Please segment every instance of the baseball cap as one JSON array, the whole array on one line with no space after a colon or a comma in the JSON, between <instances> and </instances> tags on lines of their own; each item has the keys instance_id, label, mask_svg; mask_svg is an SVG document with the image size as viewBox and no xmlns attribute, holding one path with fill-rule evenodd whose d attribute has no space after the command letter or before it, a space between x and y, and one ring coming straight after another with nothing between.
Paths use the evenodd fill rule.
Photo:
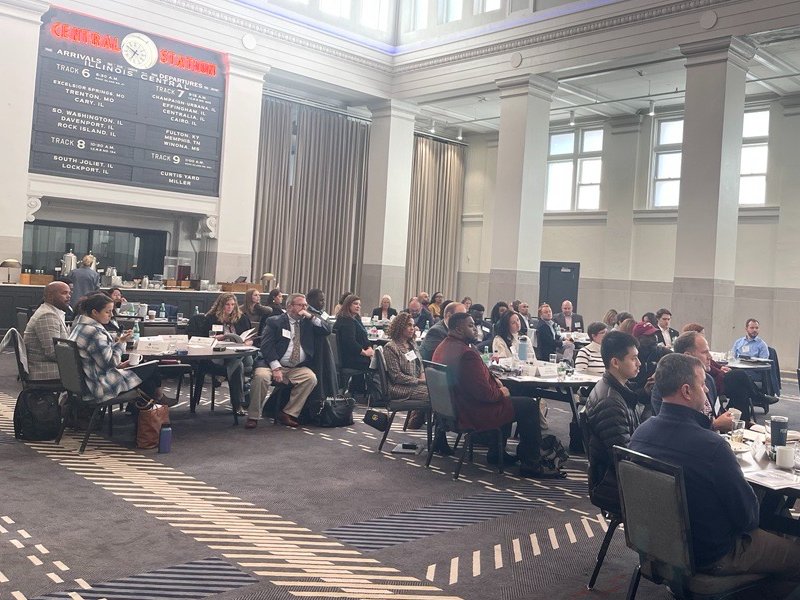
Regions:
<instances>
[{"instance_id":1,"label":"baseball cap","mask_svg":"<svg viewBox=\"0 0 800 600\"><path fill-rule=\"evenodd\" d=\"M635 338L648 335L652 335L656 334L658 330L649 322L639 322L633 327L632 334Z\"/></svg>"}]
</instances>

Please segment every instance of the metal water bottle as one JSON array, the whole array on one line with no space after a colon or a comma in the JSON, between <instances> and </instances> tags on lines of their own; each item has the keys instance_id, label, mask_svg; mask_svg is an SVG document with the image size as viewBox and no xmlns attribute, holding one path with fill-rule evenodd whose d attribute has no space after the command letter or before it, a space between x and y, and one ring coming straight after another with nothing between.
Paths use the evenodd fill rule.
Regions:
<instances>
[{"instance_id":1,"label":"metal water bottle","mask_svg":"<svg viewBox=\"0 0 800 600\"><path fill-rule=\"evenodd\" d=\"M171 424L167 423L162 424L159 436L158 453L169 453L171 449L172 431Z\"/></svg>"}]
</instances>

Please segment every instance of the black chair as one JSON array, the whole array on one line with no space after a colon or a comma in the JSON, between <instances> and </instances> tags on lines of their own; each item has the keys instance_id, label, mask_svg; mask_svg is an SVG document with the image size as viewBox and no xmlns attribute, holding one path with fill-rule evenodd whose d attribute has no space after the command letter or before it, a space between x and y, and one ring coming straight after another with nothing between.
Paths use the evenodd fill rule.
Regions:
<instances>
[{"instance_id":1,"label":"black chair","mask_svg":"<svg viewBox=\"0 0 800 600\"><path fill-rule=\"evenodd\" d=\"M16 328L20 335L23 335L30 317L28 309L24 309L18 307L16 313L16 320L17 326Z\"/></svg>"},{"instance_id":2,"label":"black chair","mask_svg":"<svg viewBox=\"0 0 800 600\"><path fill-rule=\"evenodd\" d=\"M112 405L137 400L140 396L134 389L109 400L101 401L92 400L86 383L82 362L76 342L66 339L54 338L54 348L61 381L67 393L67 406L64 412L60 429L55 441L56 445L60 443L67 421L67 414L71 407L73 416L77 415L78 406L88 402L95 406L78 453L83 453L85 449L98 415L104 416L108 412L109 427L108 432L110 437L113 433Z\"/></svg>"},{"instance_id":3,"label":"black chair","mask_svg":"<svg viewBox=\"0 0 800 600\"><path fill-rule=\"evenodd\" d=\"M177 333L177 329L175 325L164 323L149 323L146 321L142 321L140 325L140 334L142 337L146 337L162 335L174 335Z\"/></svg>"},{"instance_id":4,"label":"black chair","mask_svg":"<svg viewBox=\"0 0 800 600\"><path fill-rule=\"evenodd\" d=\"M504 455L504 436L501 428L481 429L464 429L459 426L457 408L448 377L448 371L447 366L429 361L423 361L425 368L425 374L434 421L435 433L433 443L429 443L426 467L430 466L436 442L449 431L465 436L458 464L452 478L458 479L465 457L469 452L469 462L473 461L473 435L489 432L495 433L497 442L499 472L504 473L503 459Z\"/></svg>"},{"instance_id":5,"label":"black chair","mask_svg":"<svg viewBox=\"0 0 800 600\"><path fill-rule=\"evenodd\" d=\"M594 505L601 509L604 517L608 518L610 522L607 529L599 550L594 568L587 587L589 590L593 589L614 534L617 529L622 523L622 518L620 514L605 507L601 506L593 501ZM587 458L590 459L589 449L590 447L590 432L587 415L584 409L579 414L579 423Z\"/></svg>"},{"instance_id":6,"label":"black chair","mask_svg":"<svg viewBox=\"0 0 800 600\"><path fill-rule=\"evenodd\" d=\"M353 377L358 376L368 376L368 371L358 369L346 368L342 367L341 364L336 333L332 332L328 338L337 373L337 382L340 394L346 392Z\"/></svg>"},{"instance_id":7,"label":"black chair","mask_svg":"<svg viewBox=\"0 0 800 600\"><path fill-rule=\"evenodd\" d=\"M37 389L58 390L64 389L60 382L49 381L47 380L42 381L32 380L27 369L27 356L22 334L12 327L6 334L3 341L9 338L13 346L18 372L18 377L23 389L33 388Z\"/></svg>"},{"instance_id":8,"label":"black chair","mask_svg":"<svg viewBox=\"0 0 800 600\"><path fill-rule=\"evenodd\" d=\"M420 410L425 412L426 416L427 438L428 448L430 449L432 445L432 425L431 404L425 401L413 400L409 398L390 399L389 394L389 383L383 351L383 347L378 346L375 350L377 357L377 362L380 385L378 392L380 396L380 401L386 405L389 415L388 424L379 444L378 453L381 452L386 440L396 413L402 411L407 411L409 416L411 410ZM402 429L406 429L408 422L408 415Z\"/></svg>"},{"instance_id":9,"label":"black chair","mask_svg":"<svg viewBox=\"0 0 800 600\"><path fill-rule=\"evenodd\" d=\"M639 563L634 570L629 586L627 600L635 599L641 575L659 585L667 585L674 596L681 599L728 598L762 582L765 578L759 575L713 576L695 572L691 533L684 481L683 469L626 448L614 446L615 460L627 545L639 554Z\"/></svg>"}]
</instances>

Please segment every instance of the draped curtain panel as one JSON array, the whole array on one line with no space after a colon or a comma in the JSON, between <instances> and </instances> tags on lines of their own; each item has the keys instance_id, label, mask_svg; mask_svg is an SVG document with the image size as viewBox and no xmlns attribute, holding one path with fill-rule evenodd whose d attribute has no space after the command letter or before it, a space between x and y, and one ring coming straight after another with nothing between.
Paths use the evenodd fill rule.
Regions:
<instances>
[{"instance_id":1,"label":"draped curtain panel","mask_svg":"<svg viewBox=\"0 0 800 600\"><path fill-rule=\"evenodd\" d=\"M464 145L448 143L417 135L415 138L406 263L405 300L421 290L428 291L432 296L435 291L442 291L446 298L455 298L459 260L459 235L464 192L465 166L466 151Z\"/></svg>"},{"instance_id":2,"label":"draped curtain panel","mask_svg":"<svg viewBox=\"0 0 800 600\"><path fill-rule=\"evenodd\" d=\"M262 115L261 156L257 195L256 224L253 256L254 278L265 272L273 272L285 292L305 292L314 287L322 288L331 300L347 289L354 289L359 279L363 256L364 218L366 197L369 124L337 113L266 97ZM291 155L293 125L296 131L293 159Z\"/></svg>"}]
</instances>

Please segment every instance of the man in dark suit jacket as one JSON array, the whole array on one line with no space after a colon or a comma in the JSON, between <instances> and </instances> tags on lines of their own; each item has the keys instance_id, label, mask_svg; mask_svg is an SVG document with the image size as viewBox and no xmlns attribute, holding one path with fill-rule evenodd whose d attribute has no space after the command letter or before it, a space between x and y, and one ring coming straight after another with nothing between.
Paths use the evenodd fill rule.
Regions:
<instances>
[{"instance_id":1,"label":"man in dark suit jacket","mask_svg":"<svg viewBox=\"0 0 800 600\"><path fill-rule=\"evenodd\" d=\"M467 313L465 304L455 302L451 302L445 308L442 319L428 331L420 346L420 353L423 360L431 360L435 350L439 345L448 335L448 325L451 315L458 313Z\"/></svg>"},{"instance_id":2,"label":"man in dark suit jacket","mask_svg":"<svg viewBox=\"0 0 800 600\"><path fill-rule=\"evenodd\" d=\"M667 348L672 348L672 345L676 338L680 335L678 331L670 327L669 327L672 315L670 311L665 308L660 308L656 314L657 322L656 327L658 330L656 337L657 342Z\"/></svg>"},{"instance_id":3,"label":"man in dark suit jacket","mask_svg":"<svg viewBox=\"0 0 800 600\"><path fill-rule=\"evenodd\" d=\"M263 331L261 351L263 359L256 364L251 385L251 401L248 410L248 419L245 427L249 429L255 428L261 415L268 390L272 382L292 384L289 402L283 411L279 413L278 419L282 424L292 427L300 425L297 419L308 397L317 384L317 378L310 367L313 362L316 349L315 341L319 337L329 336L331 330L330 325L307 310L308 306L305 295L292 293L287 300L287 312L281 315L269 317Z\"/></svg>"},{"instance_id":4,"label":"man in dark suit jacket","mask_svg":"<svg viewBox=\"0 0 800 600\"><path fill-rule=\"evenodd\" d=\"M561 306L562 312L554 315L553 319L563 331L572 332L581 332L585 331L586 325L581 315L573 312L573 306L570 300L564 300Z\"/></svg>"},{"instance_id":5,"label":"man in dark suit jacket","mask_svg":"<svg viewBox=\"0 0 800 600\"><path fill-rule=\"evenodd\" d=\"M563 347L563 343L560 334L555 331L557 326L552 317L552 310L550 306L546 304L542 304L539 308L538 314L539 318L539 324L537 327L537 342L536 353L539 360L548 362L551 354L556 354L558 350Z\"/></svg>"},{"instance_id":6,"label":"man in dark suit jacket","mask_svg":"<svg viewBox=\"0 0 800 600\"><path fill-rule=\"evenodd\" d=\"M317 384L308 398L302 412L300 421L304 423L312 421L319 413L322 401L327 397L336 395L338 387L336 368L333 356L328 339L321 336L315 336L315 346L311 368L317 378ZM308 311L313 315L320 317L324 323L328 324L330 318L325 309L326 298L324 292L317 288L313 288L307 292Z\"/></svg>"},{"instance_id":7,"label":"man in dark suit jacket","mask_svg":"<svg viewBox=\"0 0 800 600\"><path fill-rule=\"evenodd\" d=\"M534 477L563 477L559 471L546 468L541 464L540 452L541 438L538 401L532 398L512 397L508 389L492 376L479 355L470 345L475 341L475 322L469 314L460 313L450 316L448 336L437 348L433 355L433 361L447 366L449 382L453 390L458 412L459 426L464 428L483 429L502 427L506 436L510 433L510 424L516 420L520 439L516 459L511 456L511 461L520 460L520 475ZM491 464L499 459L496 449L490 449L487 459Z\"/></svg>"},{"instance_id":8,"label":"man in dark suit jacket","mask_svg":"<svg viewBox=\"0 0 800 600\"><path fill-rule=\"evenodd\" d=\"M409 312L414 320L416 326L421 332L428 328L428 329L434 325L434 320L432 315L416 297L410 300L406 312Z\"/></svg>"}]
</instances>

